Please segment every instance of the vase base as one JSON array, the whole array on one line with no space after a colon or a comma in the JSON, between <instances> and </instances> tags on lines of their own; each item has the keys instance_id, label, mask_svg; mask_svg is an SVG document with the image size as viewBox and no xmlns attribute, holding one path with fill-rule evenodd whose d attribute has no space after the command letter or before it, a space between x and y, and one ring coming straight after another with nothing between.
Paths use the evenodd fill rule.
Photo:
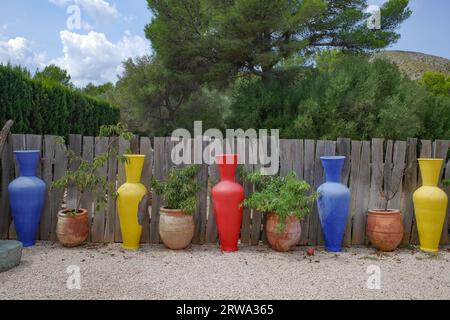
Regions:
<instances>
[{"instance_id":1,"label":"vase base","mask_svg":"<svg viewBox=\"0 0 450 320\"><path fill-rule=\"evenodd\" d=\"M224 252L234 252L238 251L238 247L226 247L220 246L220 249Z\"/></svg>"},{"instance_id":2,"label":"vase base","mask_svg":"<svg viewBox=\"0 0 450 320\"><path fill-rule=\"evenodd\" d=\"M22 242L22 244L23 248L27 248L35 246L36 243L34 242Z\"/></svg>"},{"instance_id":3,"label":"vase base","mask_svg":"<svg viewBox=\"0 0 450 320\"><path fill-rule=\"evenodd\" d=\"M422 247L420 247L420 250L426 252L433 253L437 253L438 251L438 249L433 249Z\"/></svg>"},{"instance_id":4,"label":"vase base","mask_svg":"<svg viewBox=\"0 0 450 320\"><path fill-rule=\"evenodd\" d=\"M128 246L122 245L122 248L126 250L135 251L139 249L141 247L139 246Z\"/></svg>"},{"instance_id":5,"label":"vase base","mask_svg":"<svg viewBox=\"0 0 450 320\"><path fill-rule=\"evenodd\" d=\"M338 247L331 247L325 246L326 251L333 252L337 252L335 253L342 252L342 248Z\"/></svg>"}]
</instances>

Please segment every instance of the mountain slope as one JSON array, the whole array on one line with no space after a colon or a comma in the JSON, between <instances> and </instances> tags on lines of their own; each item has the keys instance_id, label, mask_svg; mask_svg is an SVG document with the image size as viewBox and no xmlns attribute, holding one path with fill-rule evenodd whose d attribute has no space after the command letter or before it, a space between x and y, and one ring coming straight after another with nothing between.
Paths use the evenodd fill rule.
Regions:
<instances>
[{"instance_id":1,"label":"mountain slope","mask_svg":"<svg viewBox=\"0 0 450 320\"><path fill-rule=\"evenodd\" d=\"M375 53L373 57L378 57L382 58L387 59L397 64L401 71L408 75L411 79L415 80L420 78L425 71L431 71L440 72L445 74L450 75L450 60L445 58L440 57L421 53L417 52L399 51L380 51L382 52Z\"/></svg>"}]
</instances>

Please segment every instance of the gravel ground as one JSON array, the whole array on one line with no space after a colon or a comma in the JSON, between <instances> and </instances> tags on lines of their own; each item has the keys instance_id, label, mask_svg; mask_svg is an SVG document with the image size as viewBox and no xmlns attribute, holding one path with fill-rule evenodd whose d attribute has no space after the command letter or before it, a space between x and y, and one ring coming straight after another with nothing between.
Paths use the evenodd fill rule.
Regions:
<instances>
[{"instance_id":1,"label":"gravel ground","mask_svg":"<svg viewBox=\"0 0 450 320\"><path fill-rule=\"evenodd\" d=\"M348 249L338 254L328 253L319 248L313 257L306 257L306 247L290 253L278 253L262 245L258 247L241 246L238 253L222 253L215 245L193 246L183 251L175 252L158 245L146 245L136 252L123 251L118 244L108 245L88 245L73 249L66 249L55 243L40 243L32 249L24 249L21 265L12 270L0 274L0 299L251 299L450 299L450 247L444 247L438 255L433 256L418 251L412 247L401 249L394 253L378 255L372 248L363 247ZM68 277L67 268L72 265L79 265L81 275L81 290L69 290L66 285ZM377 290L367 288L368 273L367 268L372 265L378 266L381 271L381 288Z\"/></svg>"}]
</instances>

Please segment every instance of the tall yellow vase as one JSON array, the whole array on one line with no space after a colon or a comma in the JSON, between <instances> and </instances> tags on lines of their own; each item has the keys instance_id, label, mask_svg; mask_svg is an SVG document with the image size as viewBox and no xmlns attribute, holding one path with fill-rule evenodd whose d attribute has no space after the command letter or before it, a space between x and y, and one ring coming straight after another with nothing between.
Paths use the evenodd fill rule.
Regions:
<instances>
[{"instance_id":1,"label":"tall yellow vase","mask_svg":"<svg viewBox=\"0 0 450 320\"><path fill-rule=\"evenodd\" d=\"M443 163L443 159L418 159L422 177L423 186L416 190L413 196L414 205L421 250L428 252L437 252L443 228L447 205L448 201L446 193L437 187L441 170Z\"/></svg>"},{"instance_id":2,"label":"tall yellow vase","mask_svg":"<svg viewBox=\"0 0 450 320\"><path fill-rule=\"evenodd\" d=\"M125 155L127 161L125 165L126 177L126 183L121 186L118 190L118 194L117 205L123 242L122 247L129 250L135 250L139 248L142 231L142 227L138 221L138 208L141 201L147 192L146 187L140 183L141 175L145 159L145 155Z\"/></svg>"}]
</instances>

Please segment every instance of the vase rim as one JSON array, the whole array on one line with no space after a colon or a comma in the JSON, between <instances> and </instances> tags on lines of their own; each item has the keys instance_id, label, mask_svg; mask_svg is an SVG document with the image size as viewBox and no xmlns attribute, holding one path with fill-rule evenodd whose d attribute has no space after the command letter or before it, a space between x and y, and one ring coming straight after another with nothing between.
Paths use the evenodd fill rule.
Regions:
<instances>
[{"instance_id":1,"label":"vase rim","mask_svg":"<svg viewBox=\"0 0 450 320\"><path fill-rule=\"evenodd\" d=\"M137 154L124 154L125 157L136 158L145 158L145 155Z\"/></svg>"},{"instance_id":2,"label":"vase rim","mask_svg":"<svg viewBox=\"0 0 450 320\"><path fill-rule=\"evenodd\" d=\"M342 160L347 158L344 156L321 156L320 159L323 160Z\"/></svg>"},{"instance_id":3,"label":"vase rim","mask_svg":"<svg viewBox=\"0 0 450 320\"><path fill-rule=\"evenodd\" d=\"M215 156L218 157L234 157L236 156L237 158L238 154L234 154L230 153L231 154L219 154Z\"/></svg>"},{"instance_id":4,"label":"vase rim","mask_svg":"<svg viewBox=\"0 0 450 320\"><path fill-rule=\"evenodd\" d=\"M433 161L440 162L444 160L443 158L419 158L416 160L421 161L431 161L429 162Z\"/></svg>"},{"instance_id":5,"label":"vase rim","mask_svg":"<svg viewBox=\"0 0 450 320\"><path fill-rule=\"evenodd\" d=\"M25 154L40 153L40 150L14 150L16 151L12 151L16 154Z\"/></svg>"}]
</instances>

